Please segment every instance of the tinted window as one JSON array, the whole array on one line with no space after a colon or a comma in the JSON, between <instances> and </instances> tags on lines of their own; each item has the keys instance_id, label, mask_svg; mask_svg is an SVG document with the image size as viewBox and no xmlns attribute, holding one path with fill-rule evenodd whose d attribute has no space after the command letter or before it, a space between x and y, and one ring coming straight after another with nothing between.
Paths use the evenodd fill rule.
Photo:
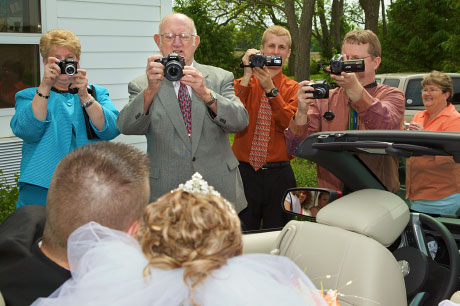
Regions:
<instances>
[{"instance_id":1,"label":"tinted window","mask_svg":"<svg viewBox=\"0 0 460 306\"><path fill-rule=\"evenodd\" d=\"M400 80L398 79L392 79L386 78L383 83L389 86L398 88L399 86Z\"/></svg>"},{"instance_id":2,"label":"tinted window","mask_svg":"<svg viewBox=\"0 0 460 306\"><path fill-rule=\"evenodd\" d=\"M423 105L421 95L422 86L421 85L421 78L417 78L415 79L409 79L408 83L405 95L406 95L406 105L409 106L419 106Z\"/></svg>"},{"instance_id":3,"label":"tinted window","mask_svg":"<svg viewBox=\"0 0 460 306\"><path fill-rule=\"evenodd\" d=\"M41 33L40 5L40 1L34 0L0 0L0 32L27 33Z\"/></svg>"},{"instance_id":4,"label":"tinted window","mask_svg":"<svg viewBox=\"0 0 460 306\"><path fill-rule=\"evenodd\" d=\"M38 45L1 44L0 45L0 108L13 108L15 104L15 93L28 87L38 86L39 82L39 71L40 67L39 56L39 50Z\"/></svg>"}]
</instances>

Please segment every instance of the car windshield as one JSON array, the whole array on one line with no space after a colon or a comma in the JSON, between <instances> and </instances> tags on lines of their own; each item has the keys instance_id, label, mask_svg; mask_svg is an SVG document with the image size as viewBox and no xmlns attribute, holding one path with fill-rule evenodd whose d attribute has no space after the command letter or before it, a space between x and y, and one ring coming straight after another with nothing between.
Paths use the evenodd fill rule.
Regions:
<instances>
[{"instance_id":1,"label":"car windshield","mask_svg":"<svg viewBox=\"0 0 460 306\"><path fill-rule=\"evenodd\" d=\"M343 194L366 188L384 189L394 192L404 199L410 208L414 211L419 211L442 217L456 217L460 212L450 209L431 211L429 205L447 205L449 201L456 201L459 194L452 191L446 182L458 181L458 176L460 172L460 133L416 131L359 131L325 132L313 134L302 143L297 150L296 155L310 160L329 171L343 182ZM460 202L455 206L460 208ZM390 170L394 165L395 171Z\"/></svg>"}]
</instances>

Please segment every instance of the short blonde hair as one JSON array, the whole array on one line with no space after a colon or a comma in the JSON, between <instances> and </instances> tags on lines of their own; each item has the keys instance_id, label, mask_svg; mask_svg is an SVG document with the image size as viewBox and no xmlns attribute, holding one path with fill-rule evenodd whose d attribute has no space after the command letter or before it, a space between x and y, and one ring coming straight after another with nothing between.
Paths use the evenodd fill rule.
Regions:
<instances>
[{"instance_id":1,"label":"short blonde hair","mask_svg":"<svg viewBox=\"0 0 460 306\"><path fill-rule=\"evenodd\" d=\"M421 83L422 87L424 87L427 85L433 85L437 86L441 89L443 93L448 92L450 94L447 100L448 104L450 104L452 99L453 93L453 82L450 76L444 73L434 70L427 74L425 75Z\"/></svg>"},{"instance_id":2,"label":"short blonde hair","mask_svg":"<svg viewBox=\"0 0 460 306\"><path fill-rule=\"evenodd\" d=\"M370 30L353 30L348 32L345 36L343 40L343 44L342 45L346 43L351 44L364 44L369 43L368 52L372 57L381 57L381 45L379 40L376 34Z\"/></svg>"},{"instance_id":3,"label":"short blonde hair","mask_svg":"<svg viewBox=\"0 0 460 306\"><path fill-rule=\"evenodd\" d=\"M227 259L242 254L242 236L240 220L229 203L221 197L209 194L193 193L181 190L176 190L163 196L153 203L149 204L146 208L136 237L140 242L144 254L149 262L144 271L145 276L150 275L150 267L165 269L184 268L184 282L192 291L200 283L214 270L226 264Z\"/></svg>"},{"instance_id":4,"label":"short blonde hair","mask_svg":"<svg viewBox=\"0 0 460 306\"><path fill-rule=\"evenodd\" d=\"M76 35L72 31L61 29L55 29L47 32L41 37L40 42L40 53L44 59L48 57L49 52L53 49L57 47L67 47L79 60L81 53L81 45L80 41Z\"/></svg>"},{"instance_id":5,"label":"short blonde hair","mask_svg":"<svg viewBox=\"0 0 460 306\"><path fill-rule=\"evenodd\" d=\"M263 46L266 40L266 35L269 33L278 36L287 36L289 41L288 42L288 47L291 48L292 39L291 38L290 32L285 28L281 26L277 25L267 28L263 34L262 39L262 44Z\"/></svg>"}]
</instances>

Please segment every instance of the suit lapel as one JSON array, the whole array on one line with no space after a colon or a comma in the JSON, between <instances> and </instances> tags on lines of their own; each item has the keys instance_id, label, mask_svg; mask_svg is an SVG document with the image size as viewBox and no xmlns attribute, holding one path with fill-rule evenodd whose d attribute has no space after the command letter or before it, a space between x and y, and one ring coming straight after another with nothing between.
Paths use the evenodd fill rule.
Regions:
<instances>
[{"instance_id":1,"label":"suit lapel","mask_svg":"<svg viewBox=\"0 0 460 306\"><path fill-rule=\"evenodd\" d=\"M197 149L200 138L202 134L203 125L204 121L205 113L208 109L201 99L196 96L192 89L192 156L194 156ZM194 66L200 71L203 76L206 85L208 86L207 81L208 74L205 68L203 70L203 66L194 61Z\"/></svg>"},{"instance_id":2,"label":"suit lapel","mask_svg":"<svg viewBox=\"0 0 460 306\"><path fill-rule=\"evenodd\" d=\"M191 145L180 108L179 106L178 99L175 92L173 84L169 81L165 79L162 84L157 96L167 113L173 125L177 131L180 137L183 141L187 147L191 149ZM192 135L193 133L193 104L195 104L192 99Z\"/></svg>"}]
</instances>

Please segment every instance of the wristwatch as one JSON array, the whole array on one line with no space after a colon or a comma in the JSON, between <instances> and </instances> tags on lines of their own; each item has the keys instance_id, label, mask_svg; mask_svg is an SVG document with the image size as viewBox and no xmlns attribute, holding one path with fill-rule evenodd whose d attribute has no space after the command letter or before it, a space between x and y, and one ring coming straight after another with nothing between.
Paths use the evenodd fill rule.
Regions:
<instances>
[{"instance_id":1,"label":"wristwatch","mask_svg":"<svg viewBox=\"0 0 460 306\"><path fill-rule=\"evenodd\" d=\"M266 94L265 93L266 97L268 97L272 98L277 96L279 92L277 88L276 87L272 89L267 93Z\"/></svg>"},{"instance_id":2,"label":"wristwatch","mask_svg":"<svg viewBox=\"0 0 460 306\"><path fill-rule=\"evenodd\" d=\"M217 101L216 95L214 91L212 91L210 92L211 96L211 100L210 100L207 102L205 102L206 106L208 106L208 107L212 105L213 103Z\"/></svg>"}]
</instances>

